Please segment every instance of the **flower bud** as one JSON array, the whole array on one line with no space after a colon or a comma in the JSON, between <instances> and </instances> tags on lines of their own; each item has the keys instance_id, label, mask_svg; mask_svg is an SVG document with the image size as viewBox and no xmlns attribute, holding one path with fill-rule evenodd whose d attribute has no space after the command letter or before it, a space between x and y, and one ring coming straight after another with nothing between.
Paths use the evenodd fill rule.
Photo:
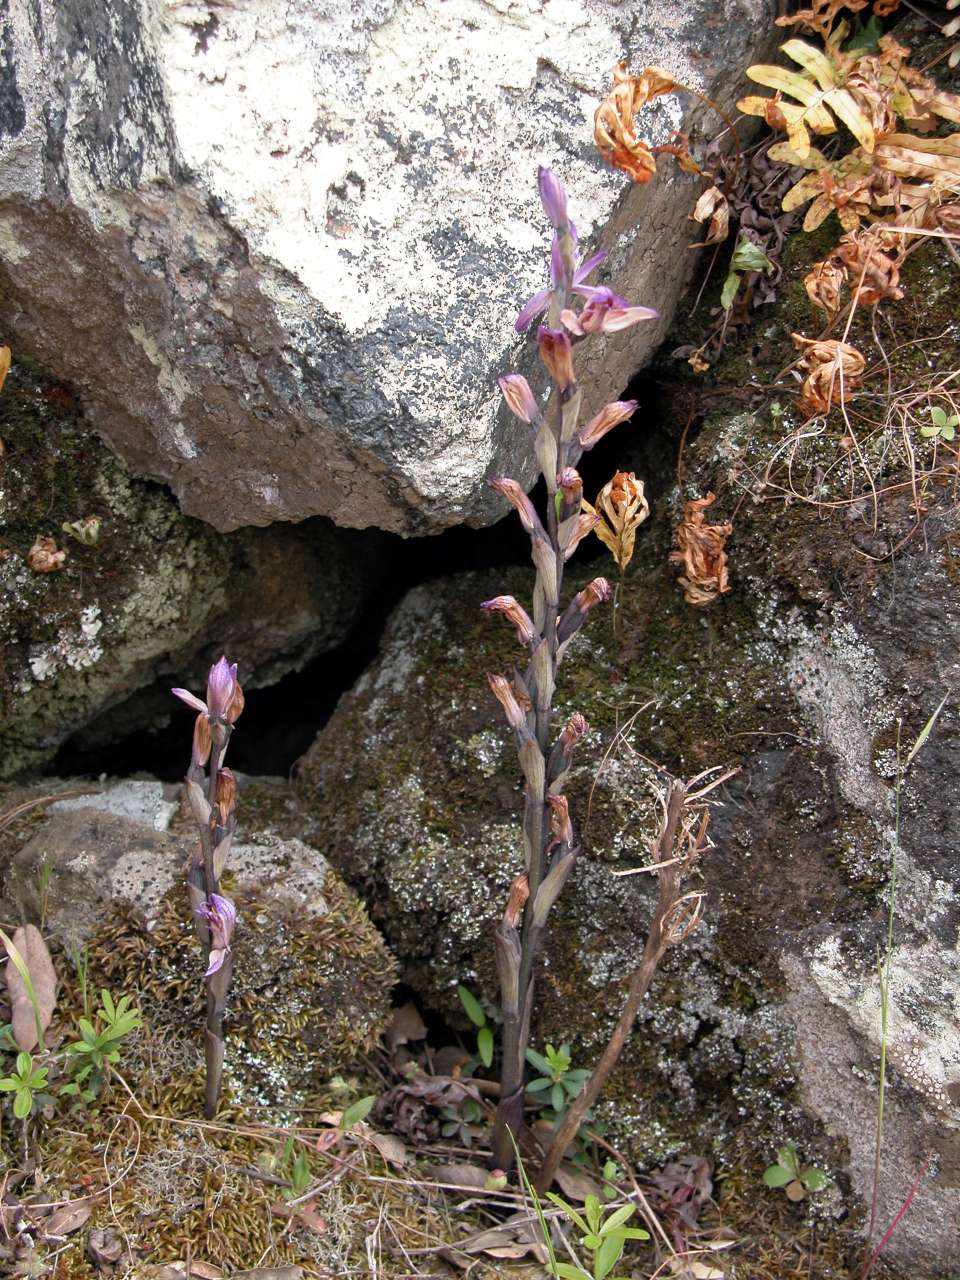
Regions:
<instances>
[{"instance_id":1,"label":"flower bud","mask_svg":"<svg viewBox=\"0 0 960 1280\"><path fill-rule=\"evenodd\" d=\"M538 189L545 213L555 229L562 229L568 222L566 199L566 194L563 184L553 170L541 165L538 169Z\"/></svg>"},{"instance_id":2,"label":"flower bud","mask_svg":"<svg viewBox=\"0 0 960 1280\"><path fill-rule=\"evenodd\" d=\"M224 655L210 670L207 683L206 709L211 719L224 721L236 689L236 679L237 665L229 663Z\"/></svg>"},{"instance_id":3,"label":"flower bud","mask_svg":"<svg viewBox=\"0 0 960 1280\"><path fill-rule=\"evenodd\" d=\"M558 487L561 491L568 505L578 507L582 499L583 489L582 479L574 467L565 467L558 477Z\"/></svg>"},{"instance_id":4,"label":"flower bud","mask_svg":"<svg viewBox=\"0 0 960 1280\"><path fill-rule=\"evenodd\" d=\"M580 434L579 441L582 448L586 450L591 448L614 427L631 417L638 407L638 402L632 400L613 402L607 405L595 415Z\"/></svg>"},{"instance_id":5,"label":"flower bud","mask_svg":"<svg viewBox=\"0 0 960 1280\"><path fill-rule=\"evenodd\" d=\"M586 614L597 605L606 601L612 592L608 580L602 577L597 577L590 582L574 599L573 603L582 614Z\"/></svg>"},{"instance_id":6,"label":"flower bud","mask_svg":"<svg viewBox=\"0 0 960 1280\"><path fill-rule=\"evenodd\" d=\"M569 338L563 331L540 327L538 331L538 343L541 359L551 377L562 392L575 383L572 350Z\"/></svg>"},{"instance_id":7,"label":"flower bud","mask_svg":"<svg viewBox=\"0 0 960 1280\"><path fill-rule=\"evenodd\" d=\"M235 809L237 788L235 778L230 768L222 768L218 773L216 792L216 802L219 812L221 825L225 825L229 817Z\"/></svg>"},{"instance_id":8,"label":"flower bud","mask_svg":"<svg viewBox=\"0 0 960 1280\"><path fill-rule=\"evenodd\" d=\"M526 531L532 535L539 531L539 536L544 536L541 522L531 501L517 481L506 477L496 477L488 481L490 487L503 495L515 508Z\"/></svg>"},{"instance_id":9,"label":"flower bud","mask_svg":"<svg viewBox=\"0 0 960 1280\"><path fill-rule=\"evenodd\" d=\"M511 374L498 379L505 400L511 412L521 420L529 424L538 421L541 416L541 412L526 378L519 374Z\"/></svg>"},{"instance_id":10,"label":"flower bud","mask_svg":"<svg viewBox=\"0 0 960 1280\"><path fill-rule=\"evenodd\" d=\"M527 872L523 871L515 878L511 885L503 919L505 925L510 928L517 928L521 917L524 906L529 897L529 884Z\"/></svg>"},{"instance_id":11,"label":"flower bud","mask_svg":"<svg viewBox=\"0 0 960 1280\"><path fill-rule=\"evenodd\" d=\"M584 716L580 712L575 712L571 716L561 734L559 740L562 750L566 753L572 752L589 730L589 726Z\"/></svg>"},{"instance_id":12,"label":"flower bud","mask_svg":"<svg viewBox=\"0 0 960 1280\"><path fill-rule=\"evenodd\" d=\"M522 644L530 644L535 635L533 623L526 612L513 596L506 595L496 597L481 604L481 608L486 611L504 614L517 628L517 639Z\"/></svg>"},{"instance_id":13,"label":"flower bud","mask_svg":"<svg viewBox=\"0 0 960 1280\"><path fill-rule=\"evenodd\" d=\"M546 800L551 809L550 820L550 827L551 839L548 848L551 849L558 845L571 845L574 839L572 825L569 815L569 810L567 797L563 795L547 794Z\"/></svg>"},{"instance_id":14,"label":"flower bud","mask_svg":"<svg viewBox=\"0 0 960 1280\"><path fill-rule=\"evenodd\" d=\"M194 727L192 753L192 763L202 769L208 762L212 746L212 741L209 720L205 712L197 714Z\"/></svg>"},{"instance_id":15,"label":"flower bud","mask_svg":"<svg viewBox=\"0 0 960 1280\"><path fill-rule=\"evenodd\" d=\"M572 556L580 541L595 529L600 523L600 516L594 512L581 512L570 534L564 550L564 560L568 560Z\"/></svg>"},{"instance_id":16,"label":"flower bud","mask_svg":"<svg viewBox=\"0 0 960 1280\"><path fill-rule=\"evenodd\" d=\"M508 724L515 730L519 731L527 729L526 716L518 701L510 684L502 675L488 673L487 677L491 690L503 708Z\"/></svg>"}]
</instances>

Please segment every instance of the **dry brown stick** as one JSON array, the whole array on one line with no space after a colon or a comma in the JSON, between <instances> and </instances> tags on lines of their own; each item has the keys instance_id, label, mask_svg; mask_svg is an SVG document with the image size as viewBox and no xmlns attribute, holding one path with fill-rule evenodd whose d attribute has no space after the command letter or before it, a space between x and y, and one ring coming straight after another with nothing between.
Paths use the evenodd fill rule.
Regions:
<instances>
[{"instance_id":1,"label":"dry brown stick","mask_svg":"<svg viewBox=\"0 0 960 1280\"><path fill-rule=\"evenodd\" d=\"M586 1113L596 1100L621 1055L653 976L670 942L669 930L664 926L678 899L679 873L677 866L668 864L661 869L658 879L659 895L640 965L631 977L626 1001L619 1020L585 1087L572 1103L557 1128L535 1181L536 1190L542 1194L549 1188L566 1151L578 1131ZM666 814L656 846L654 862L666 863L673 851L687 794L685 783L674 781L669 792Z\"/></svg>"}]
</instances>

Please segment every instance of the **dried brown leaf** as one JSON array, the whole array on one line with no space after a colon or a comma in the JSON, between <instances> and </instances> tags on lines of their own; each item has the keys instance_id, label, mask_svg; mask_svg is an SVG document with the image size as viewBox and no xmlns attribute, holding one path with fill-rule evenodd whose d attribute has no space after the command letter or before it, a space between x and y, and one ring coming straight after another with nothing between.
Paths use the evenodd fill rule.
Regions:
<instances>
[{"instance_id":1,"label":"dried brown leaf","mask_svg":"<svg viewBox=\"0 0 960 1280\"><path fill-rule=\"evenodd\" d=\"M396 1135L372 1132L369 1136L370 1143L379 1153L385 1162L399 1168L405 1167L407 1159L407 1147Z\"/></svg>"},{"instance_id":2,"label":"dried brown leaf","mask_svg":"<svg viewBox=\"0 0 960 1280\"><path fill-rule=\"evenodd\" d=\"M670 553L670 560L683 565L684 573L678 580L688 604L698 607L712 604L724 593L730 591L725 544L734 527L729 523L712 526L705 523L704 510L715 501L715 495L711 492L701 498L686 502L684 509L684 517L677 531L678 550Z\"/></svg>"},{"instance_id":3,"label":"dried brown leaf","mask_svg":"<svg viewBox=\"0 0 960 1280\"><path fill-rule=\"evenodd\" d=\"M37 1017L43 1032L49 1026L56 1004L57 978L49 952L39 930L33 924L17 928L11 940L25 963L32 984L37 1006L36 1015L24 981L12 959L8 961L6 968L6 981L11 1010L12 1034L20 1048L30 1053L38 1044Z\"/></svg>"},{"instance_id":4,"label":"dried brown leaf","mask_svg":"<svg viewBox=\"0 0 960 1280\"><path fill-rule=\"evenodd\" d=\"M62 1238L69 1236L79 1229L89 1218L92 1212L92 1203L86 1201L66 1206L54 1210L42 1223L43 1235L45 1239Z\"/></svg>"},{"instance_id":5,"label":"dried brown leaf","mask_svg":"<svg viewBox=\"0 0 960 1280\"><path fill-rule=\"evenodd\" d=\"M730 217L730 207L725 195L715 185L708 188L700 196L690 218L701 223L710 220L704 241L693 244L688 247L704 247L723 242L728 237Z\"/></svg>"},{"instance_id":6,"label":"dried brown leaf","mask_svg":"<svg viewBox=\"0 0 960 1280\"><path fill-rule=\"evenodd\" d=\"M804 286L811 302L825 312L828 322L832 322L840 311L841 290L846 278L846 271L843 266L829 259L816 263L804 279Z\"/></svg>"}]
</instances>

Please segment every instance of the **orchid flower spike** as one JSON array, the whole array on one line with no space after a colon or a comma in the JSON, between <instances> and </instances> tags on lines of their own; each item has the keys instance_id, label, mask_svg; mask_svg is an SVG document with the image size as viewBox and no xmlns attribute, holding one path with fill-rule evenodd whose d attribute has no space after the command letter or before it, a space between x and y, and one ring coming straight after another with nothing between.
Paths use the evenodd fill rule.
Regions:
<instances>
[{"instance_id":1,"label":"orchid flower spike","mask_svg":"<svg viewBox=\"0 0 960 1280\"><path fill-rule=\"evenodd\" d=\"M211 722L234 723L243 710L244 700L242 690L237 680L237 663L230 664L224 656L209 669L205 702L185 689L175 688L171 690L174 695L196 711L205 714Z\"/></svg>"}]
</instances>

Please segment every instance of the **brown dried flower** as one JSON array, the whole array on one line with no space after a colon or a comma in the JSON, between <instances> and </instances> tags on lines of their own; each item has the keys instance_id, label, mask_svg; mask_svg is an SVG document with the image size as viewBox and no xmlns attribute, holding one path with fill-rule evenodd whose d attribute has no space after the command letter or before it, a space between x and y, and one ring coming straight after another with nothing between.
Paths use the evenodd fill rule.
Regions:
<instances>
[{"instance_id":1,"label":"brown dried flower","mask_svg":"<svg viewBox=\"0 0 960 1280\"><path fill-rule=\"evenodd\" d=\"M634 77L627 72L627 63L621 62L613 70L614 87L595 113L595 142L601 156L611 164L625 172L637 183L647 183L656 171L656 162L649 145L637 136L634 121L635 113L656 95L673 92L677 84L668 73L655 67L647 67L640 76Z\"/></svg>"},{"instance_id":2,"label":"brown dried flower","mask_svg":"<svg viewBox=\"0 0 960 1280\"><path fill-rule=\"evenodd\" d=\"M832 322L839 313L842 287L847 278L847 273L843 266L830 258L815 264L804 280L804 285L810 301L825 312L828 322Z\"/></svg>"},{"instance_id":3,"label":"brown dried flower","mask_svg":"<svg viewBox=\"0 0 960 1280\"><path fill-rule=\"evenodd\" d=\"M704 510L715 501L715 495L711 492L701 498L685 503L684 518L677 531L678 550L670 554L670 561L682 564L684 573L678 581L687 603L699 607L711 604L722 594L730 591L725 544L734 527L729 523L713 526L705 524Z\"/></svg>"},{"instance_id":4,"label":"brown dried flower","mask_svg":"<svg viewBox=\"0 0 960 1280\"><path fill-rule=\"evenodd\" d=\"M726 240L729 231L730 207L726 197L715 184L706 189L699 198L689 219L702 223L710 220L704 241L688 246L691 247L704 247L720 243Z\"/></svg>"},{"instance_id":5,"label":"brown dried flower","mask_svg":"<svg viewBox=\"0 0 960 1280\"><path fill-rule=\"evenodd\" d=\"M637 480L634 473L617 472L601 491L597 498L596 508L584 500L582 504L584 511L601 518L593 531L609 550L622 574L633 557L636 533L640 525L649 516L649 505L646 501L643 482Z\"/></svg>"},{"instance_id":6,"label":"brown dried flower","mask_svg":"<svg viewBox=\"0 0 960 1280\"><path fill-rule=\"evenodd\" d=\"M858 389L865 366L865 358L855 347L834 339L810 339L795 333L790 335L797 349L803 353L797 364L808 373L801 392L800 405L811 415L828 413L831 405L844 402L852 391Z\"/></svg>"},{"instance_id":7,"label":"brown dried flower","mask_svg":"<svg viewBox=\"0 0 960 1280\"><path fill-rule=\"evenodd\" d=\"M40 535L27 553L26 561L29 568L36 573L47 573L62 570L66 557L66 552L57 549L56 543L53 537Z\"/></svg>"}]
</instances>

